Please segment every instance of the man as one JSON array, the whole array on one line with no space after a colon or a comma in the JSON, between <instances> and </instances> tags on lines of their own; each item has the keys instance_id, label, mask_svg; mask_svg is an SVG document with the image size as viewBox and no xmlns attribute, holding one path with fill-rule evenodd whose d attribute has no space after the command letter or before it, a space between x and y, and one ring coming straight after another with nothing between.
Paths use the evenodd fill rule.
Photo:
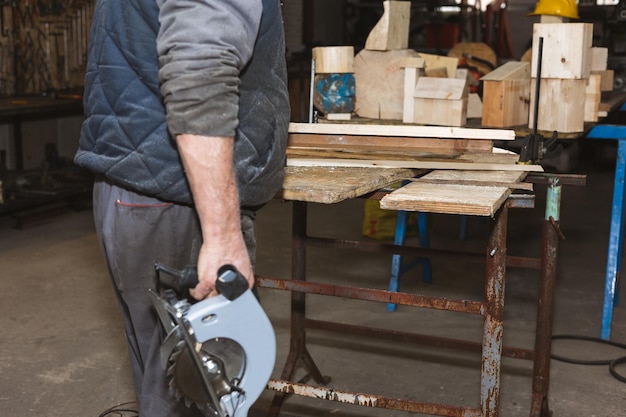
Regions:
<instances>
[{"instance_id":1,"label":"man","mask_svg":"<svg viewBox=\"0 0 626 417\"><path fill-rule=\"evenodd\" d=\"M279 0L99 0L94 12L85 85L85 118L75 162L97 173L94 189L94 215L98 234L125 323L140 417L200 416L195 408L189 409L176 400L167 385L167 377L160 364L159 347L162 335L147 290L156 288L154 261L179 269L197 262L200 283L190 294L198 300L213 295L217 268L232 263L253 285L254 239L254 211L273 196L281 185L289 115L283 27Z\"/></svg>"}]
</instances>

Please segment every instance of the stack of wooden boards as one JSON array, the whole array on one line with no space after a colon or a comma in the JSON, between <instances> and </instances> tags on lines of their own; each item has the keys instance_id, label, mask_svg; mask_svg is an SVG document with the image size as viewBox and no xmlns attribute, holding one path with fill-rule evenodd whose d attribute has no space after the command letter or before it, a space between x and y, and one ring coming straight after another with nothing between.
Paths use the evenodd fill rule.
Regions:
<instances>
[{"instance_id":1,"label":"stack of wooden boards","mask_svg":"<svg viewBox=\"0 0 626 417\"><path fill-rule=\"evenodd\" d=\"M517 155L493 149L493 140L513 140L515 136L512 130L492 129L475 129L431 126L331 123L309 124L291 123L290 128L287 165L283 196L288 199L328 203L359 196L403 179L410 180L409 184L385 196L381 201L381 208L400 210L492 216L511 193L511 189L522 188L527 190L530 184L521 184L528 172L543 170L540 165L519 165ZM430 171L427 175L415 179L416 174L423 174Z\"/></svg>"}]
</instances>

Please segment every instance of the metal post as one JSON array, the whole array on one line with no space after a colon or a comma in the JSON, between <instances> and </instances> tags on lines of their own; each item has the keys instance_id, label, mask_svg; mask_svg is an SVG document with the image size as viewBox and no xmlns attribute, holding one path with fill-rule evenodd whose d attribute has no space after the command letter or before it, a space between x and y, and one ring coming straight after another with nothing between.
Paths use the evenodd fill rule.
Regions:
<instances>
[{"instance_id":1,"label":"metal post","mask_svg":"<svg viewBox=\"0 0 626 417\"><path fill-rule=\"evenodd\" d=\"M559 230L561 191L561 180L557 177L552 177L547 188L546 208L542 231L542 249L536 327L535 354L533 376L533 394L530 417L550 417L548 400L551 348L554 311L554 303L560 228Z\"/></svg>"},{"instance_id":2,"label":"metal post","mask_svg":"<svg viewBox=\"0 0 626 417\"><path fill-rule=\"evenodd\" d=\"M318 383L325 384L329 380L322 376L306 347L306 333L305 329L306 309L306 293L293 291L291 295L291 301L290 350L280 379L291 381L300 359L308 373L300 382L308 381L311 377ZM292 206L292 280L306 281L306 249L307 227L307 202L293 201ZM272 417L278 416L281 407L288 394L281 392L277 392L274 397L267 416Z\"/></svg>"},{"instance_id":3,"label":"metal post","mask_svg":"<svg viewBox=\"0 0 626 417\"><path fill-rule=\"evenodd\" d=\"M485 305L482 353L481 386L481 408L483 417L499 417L501 360L503 344L503 320L507 248L506 244L508 213L508 201L503 206L496 215L494 225L487 246L485 296Z\"/></svg>"},{"instance_id":4,"label":"metal post","mask_svg":"<svg viewBox=\"0 0 626 417\"><path fill-rule=\"evenodd\" d=\"M618 142L618 152L615 171L609 244L604 293L604 297L602 317L601 338L606 340L610 340L613 311L615 303L619 269L622 252L623 235L624 195L626 171L626 139L620 139Z\"/></svg>"}]
</instances>

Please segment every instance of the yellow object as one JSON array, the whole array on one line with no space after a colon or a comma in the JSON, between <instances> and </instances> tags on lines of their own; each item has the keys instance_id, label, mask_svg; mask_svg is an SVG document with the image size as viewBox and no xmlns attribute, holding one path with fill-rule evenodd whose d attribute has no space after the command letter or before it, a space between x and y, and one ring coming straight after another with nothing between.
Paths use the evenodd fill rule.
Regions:
<instances>
[{"instance_id":1,"label":"yellow object","mask_svg":"<svg viewBox=\"0 0 626 417\"><path fill-rule=\"evenodd\" d=\"M365 200L364 215L362 230L362 235L368 237L381 240L393 239L395 236L397 217L397 210L385 210L380 208L380 202L377 200ZM413 236L417 235L417 213L412 212L408 214L406 236Z\"/></svg>"},{"instance_id":2,"label":"yellow object","mask_svg":"<svg viewBox=\"0 0 626 417\"><path fill-rule=\"evenodd\" d=\"M551 15L575 19L579 18L576 0L539 0L536 5L534 12L529 15Z\"/></svg>"}]
</instances>

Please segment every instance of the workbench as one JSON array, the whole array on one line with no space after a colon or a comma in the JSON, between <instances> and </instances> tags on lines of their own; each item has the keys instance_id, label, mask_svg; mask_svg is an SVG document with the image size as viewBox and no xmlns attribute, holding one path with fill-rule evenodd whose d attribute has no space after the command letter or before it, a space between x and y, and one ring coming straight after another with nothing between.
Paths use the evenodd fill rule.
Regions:
<instances>
[{"instance_id":1,"label":"workbench","mask_svg":"<svg viewBox=\"0 0 626 417\"><path fill-rule=\"evenodd\" d=\"M14 147L15 169L19 171L23 169L22 123L26 121L54 118L79 115L83 114L82 98L80 96L68 95L61 95L59 96L28 96L20 97L0 98L0 123L11 123L13 127Z\"/></svg>"},{"instance_id":2,"label":"workbench","mask_svg":"<svg viewBox=\"0 0 626 417\"><path fill-rule=\"evenodd\" d=\"M507 186L477 205L491 208L479 211L472 202L455 203L449 200L436 202L420 197L418 181L411 181L411 188L403 187L390 193L380 190L399 181L413 178L425 171L404 168L287 167L281 198L292 202L292 266L291 279L257 276L257 285L266 288L291 291L291 332L289 353L279 380L270 380L267 388L276 391L268 416L277 416L286 397L292 394L370 407L400 410L424 414L466 417L498 417L499 412L501 360L503 356L534 361L530 417L549 417L548 397L554 294L559 233L560 193L562 184L584 184L584 177L532 173L525 178L527 182L547 184L548 195L542 231L541 258L518 257L507 254L507 234L508 212L510 208L529 208L534 206L534 194L512 194ZM328 382L307 350L306 329L313 329L384 338L389 340L482 353L480 406L476 408L384 397L380 395L342 391L323 386ZM379 242L342 240L310 236L307 230L307 203L334 204L352 198L382 198L391 209L411 211L450 212L475 215L480 212L493 223L484 254L387 244ZM346 248L432 258L453 256L455 260L486 261L484 301L429 297L415 294L307 281L306 264L306 246L333 248ZM479 315L483 317L483 338L482 343L309 319L306 315L306 297L307 293ZM540 270L535 350L503 346L504 286L507 266ZM297 382L293 380L296 369L302 364L308 375ZM467 187L468 196L472 195L475 185L451 184L457 187ZM308 385L311 378L317 385Z\"/></svg>"}]
</instances>

